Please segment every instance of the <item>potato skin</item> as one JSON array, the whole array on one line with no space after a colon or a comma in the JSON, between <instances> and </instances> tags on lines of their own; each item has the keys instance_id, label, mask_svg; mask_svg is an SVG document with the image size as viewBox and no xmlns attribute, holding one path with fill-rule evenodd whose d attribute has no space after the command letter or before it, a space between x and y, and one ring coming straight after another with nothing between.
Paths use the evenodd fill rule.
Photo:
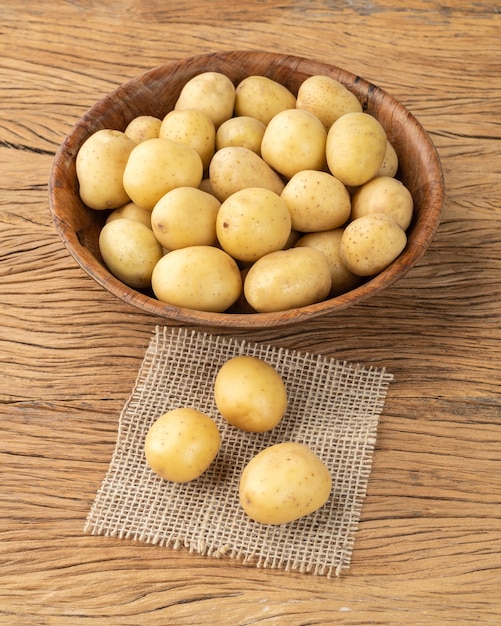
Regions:
<instances>
[{"instance_id":1,"label":"potato skin","mask_svg":"<svg viewBox=\"0 0 501 626\"><path fill-rule=\"evenodd\" d=\"M243 79L237 86L235 92L235 114L238 116L247 116L255 118L261 122L266 126L275 115L284 110L290 109L294 109L296 105L296 97L283 85L265 76L252 75Z\"/></svg>"},{"instance_id":2,"label":"potato skin","mask_svg":"<svg viewBox=\"0 0 501 626\"><path fill-rule=\"evenodd\" d=\"M235 87L230 79L225 75L221 73L208 71L197 75L190 79L183 87L175 104L174 110L196 109L200 110L208 116L213 122L217 129L223 122L232 117L234 108L235 98Z\"/></svg>"},{"instance_id":3,"label":"potato skin","mask_svg":"<svg viewBox=\"0 0 501 626\"><path fill-rule=\"evenodd\" d=\"M211 118L205 113L197 109L170 110L162 120L158 136L162 138L165 138L191 146L199 155L203 164L204 170L206 170L215 151L216 137L216 131L215 126Z\"/></svg>"},{"instance_id":4,"label":"potato skin","mask_svg":"<svg viewBox=\"0 0 501 626\"><path fill-rule=\"evenodd\" d=\"M136 143L140 143L144 140L158 137L162 120L156 117L148 115L140 115L130 121L125 130L124 133Z\"/></svg>"},{"instance_id":5,"label":"potato skin","mask_svg":"<svg viewBox=\"0 0 501 626\"><path fill-rule=\"evenodd\" d=\"M329 470L319 457L306 445L294 442L283 442L266 448L252 458L242 472L239 487L239 500L244 511L254 520L263 524L286 524L312 513L325 504L329 497L333 485Z\"/></svg>"},{"instance_id":6,"label":"potato skin","mask_svg":"<svg viewBox=\"0 0 501 626\"><path fill-rule=\"evenodd\" d=\"M254 152L259 156L261 155L261 142L266 127L262 122L254 118L247 116L236 116L226 121L218 128L216 136L216 150L231 146L238 146L247 148Z\"/></svg>"},{"instance_id":7,"label":"potato skin","mask_svg":"<svg viewBox=\"0 0 501 626\"><path fill-rule=\"evenodd\" d=\"M372 213L381 212L394 218L402 229L406 231L411 222L413 214L413 199L409 190L398 180L392 177L386 176L377 176L360 187L353 196L351 217L354 219Z\"/></svg>"}]
</instances>

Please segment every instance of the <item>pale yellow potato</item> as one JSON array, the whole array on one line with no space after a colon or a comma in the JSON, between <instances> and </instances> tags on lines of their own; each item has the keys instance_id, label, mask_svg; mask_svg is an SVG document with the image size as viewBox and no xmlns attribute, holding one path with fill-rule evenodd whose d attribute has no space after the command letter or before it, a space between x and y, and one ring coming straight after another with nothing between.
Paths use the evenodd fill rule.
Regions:
<instances>
[{"instance_id":1,"label":"pale yellow potato","mask_svg":"<svg viewBox=\"0 0 501 626\"><path fill-rule=\"evenodd\" d=\"M265 162L278 172L288 178L302 170L321 170L325 168L326 160L326 141L327 133L321 121L309 111L297 109L284 110L272 118L266 128L261 145L261 155Z\"/></svg>"},{"instance_id":2,"label":"pale yellow potato","mask_svg":"<svg viewBox=\"0 0 501 626\"><path fill-rule=\"evenodd\" d=\"M151 210L162 196L169 191L177 187L186 186L198 187L202 181L203 171L202 161L198 153L190 146L164 138L153 138L135 145L129 156L123 175L123 183L126 191L131 200L140 207Z\"/></svg>"},{"instance_id":3,"label":"pale yellow potato","mask_svg":"<svg viewBox=\"0 0 501 626\"><path fill-rule=\"evenodd\" d=\"M230 146L218 150L213 157L209 167L209 180L213 192L219 200L223 201L236 192L246 188L259 186L270 190L279 195L284 187L284 183L278 174L258 155L248 148L237 146Z\"/></svg>"},{"instance_id":4,"label":"pale yellow potato","mask_svg":"<svg viewBox=\"0 0 501 626\"><path fill-rule=\"evenodd\" d=\"M400 227L395 219L383 213L373 213L358 218L348 224L344 230L340 248L342 261L350 271L360 276L372 276L378 274L391 264L400 254L405 247L407 240L406 234Z\"/></svg>"},{"instance_id":5,"label":"pale yellow potato","mask_svg":"<svg viewBox=\"0 0 501 626\"><path fill-rule=\"evenodd\" d=\"M261 142L266 126L260 121L249 116L235 116L226 121L218 128L216 136L216 150L226 147L233 146L239 146L247 148L260 156L261 152Z\"/></svg>"},{"instance_id":6,"label":"pale yellow potato","mask_svg":"<svg viewBox=\"0 0 501 626\"><path fill-rule=\"evenodd\" d=\"M304 232L314 232L334 229L343 225L350 218L351 206L351 199L346 187L337 179L329 173L316 170L302 170L291 177L280 196L286 203L291 215L293 229Z\"/></svg>"},{"instance_id":7,"label":"pale yellow potato","mask_svg":"<svg viewBox=\"0 0 501 626\"><path fill-rule=\"evenodd\" d=\"M235 87L230 79L224 74L217 72L207 71L199 74L190 79L184 86L175 104L175 110L194 109L198 109L207 114L217 128L225 121L230 118L233 114L235 99Z\"/></svg>"},{"instance_id":8,"label":"pale yellow potato","mask_svg":"<svg viewBox=\"0 0 501 626\"><path fill-rule=\"evenodd\" d=\"M354 219L372 213L384 213L394 218L404 231L408 228L411 222L413 214L413 199L409 190L405 187L401 181L389 176L378 176L364 184L357 190L352 199L352 206L351 217Z\"/></svg>"},{"instance_id":9,"label":"pale yellow potato","mask_svg":"<svg viewBox=\"0 0 501 626\"><path fill-rule=\"evenodd\" d=\"M79 193L82 200L88 207L98 210L115 209L127 203L130 199L123 183L123 175L129 156L136 144L133 140L126 136L122 131L107 129L101 129L92 134L81 146L76 157L76 173L79 185Z\"/></svg>"},{"instance_id":10,"label":"pale yellow potato","mask_svg":"<svg viewBox=\"0 0 501 626\"><path fill-rule=\"evenodd\" d=\"M197 188L191 187L179 187L170 191L159 200L151 212L151 226L158 241L166 248L170 250L196 245L215 245L217 241L216 230L216 220L220 203L214 196Z\"/></svg>"},{"instance_id":11,"label":"pale yellow potato","mask_svg":"<svg viewBox=\"0 0 501 626\"><path fill-rule=\"evenodd\" d=\"M278 194L262 187L250 187L236 192L227 198L220 206L216 221L216 230L217 238L221 247L234 258L241 261L252 262L270 252L283 248L289 237L291 230L291 217L285 201Z\"/></svg>"},{"instance_id":12,"label":"pale yellow potato","mask_svg":"<svg viewBox=\"0 0 501 626\"><path fill-rule=\"evenodd\" d=\"M148 115L141 115L131 120L127 126L124 132L130 138L137 143L141 143L144 140L158 137L161 124L161 120L156 117Z\"/></svg>"},{"instance_id":13,"label":"pale yellow potato","mask_svg":"<svg viewBox=\"0 0 501 626\"><path fill-rule=\"evenodd\" d=\"M357 97L340 82L331 77L324 75L313 75L304 80L299 87L297 96L296 107L307 110L316 115L328 130L333 123L340 117L346 113L351 112L362 112L362 106Z\"/></svg>"},{"instance_id":14,"label":"pale yellow potato","mask_svg":"<svg viewBox=\"0 0 501 626\"><path fill-rule=\"evenodd\" d=\"M117 219L129 219L140 222L150 228L151 228L151 211L142 208L131 202L129 202L121 207L113 210L107 218L106 223L110 222Z\"/></svg>"},{"instance_id":15,"label":"pale yellow potato","mask_svg":"<svg viewBox=\"0 0 501 626\"><path fill-rule=\"evenodd\" d=\"M198 153L201 158L205 170L208 166L215 151L216 139L216 131L215 126L211 118L203 111L196 109L171 110L162 120L159 132L159 137L169 139L189 145Z\"/></svg>"},{"instance_id":16,"label":"pale yellow potato","mask_svg":"<svg viewBox=\"0 0 501 626\"><path fill-rule=\"evenodd\" d=\"M397 174L399 163L397 154L392 144L387 140L386 150L384 158L382 163L375 176L389 176L393 177Z\"/></svg>"},{"instance_id":17,"label":"pale yellow potato","mask_svg":"<svg viewBox=\"0 0 501 626\"><path fill-rule=\"evenodd\" d=\"M239 297L242 289L242 280L240 271L234 259L221 249L210 246L191 246L169 252L160 259L153 270L152 279L152 285L153 291L158 300L173 305L186 308L210 312L223 312L231 306Z\"/></svg>"},{"instance_id":18,"label":"pale yellow potato","mask_svg":"<svg viewBox=\"0 0 501 626\"><path fill-rule=\"evenodd\" d=\"M163 254L162 248L149 227L138 221L122 218L107 223L101 230L99 238L99 248L104 261L110 272L120 280L129 286L137 289L150 287L153 269Z\"/></svg>"},{"instance_id":19,"label":"pale yellow potato","mask_svg":"<svg viewBox=\"0 0 501 626\"><path fill-rule=\"evenodd\" d=\"M347 292L355 288L361 284L361 277L354 274L345 266L341 257L340 247L344 228L337 228L333 230L305 234L294 244L298 247L310 247L315 248L325 255L329 263L332 284L329 296L334 297Z\"/></svg>"},{"instance_id":20,"label":"pale yellow potato","mask_svg":"<svg viewBox=\"0 0 501 626\"><path fill-rule=\"evenodd\" d=\"M287 406L287 391L282 378L274 367L260 358L248 355L241 355L228 360L219 370L215 379L214 394L216 405L222 417L232 425L246 432L264 432L272 430L281 420L285 413Z\"/></svg>"},{"instance_id":21,"label":"pale yellow potato","mask_svg":"<svg viewBox=\"0 0 501 626\"><path fill-rule=\"evenodd\" d=\"M235 93L235 115L252 117L260 121L266 126L273 117L278 113L285 110L295 108L296 104L296 98L292 92L283 85L267 77L258 75L252 75L245 78L237 85Z\"/></svg>"},{"instance_id":22,"label":"pale yellow potato","mask_svg":"<svg viewBox=\"0 0 501 626\"><path fill-rule=\"evenodd\" d=\"M352 112L341 116L331 127L328 132L326 144L326 152L327 164L331 173L346 185L355 187L363 184L375 176L379 169L386 153L387 138L383 127L374 117L366 113Z\"/></svg>"},{"instance_id":23,"label":"pale yellow potato","mask_svg":"<svg viewBox=\"0 0 501 626\"><path fill-rule=\"evenodd\" d=\"M283 442L265 448L250 460L242 472L239 485L239 500L242 507L249 517L262 524L286 524L311 514L322 507L328 501L332 487L332 479L328 467L307 445L295 442Z\"/></svg>"},{"instance_id":24,"label":"pale yellow potato","mask_svg":"<svg viewBox=\"0 0 501 626\"><path fill-rule=\"evenodd\" d=\"M296 247L272 252L257 260L250 268L246 276L244 284L244 296L249 303L257 312L266 312L283 311L316 303L322 301L329 295L331 286L331 276L329 264L325 255L320 251L310 247Z\"/></svg>"},{"instance_id":25,"label":"pale yellow potato","mask_svg":"<svg viewBox=\"0 0 501 626\"><path fill-rule=\"evenodd\" d=\"M145 438L144 449L146 460L153 471L165 479L174 482L188 482L196 479L205 472L217 456L220 446L220 434L217 426L211 418L203 413L191 407L181 407L169 411L160 416L150 427Z\"/></svg>"}]
</instances>

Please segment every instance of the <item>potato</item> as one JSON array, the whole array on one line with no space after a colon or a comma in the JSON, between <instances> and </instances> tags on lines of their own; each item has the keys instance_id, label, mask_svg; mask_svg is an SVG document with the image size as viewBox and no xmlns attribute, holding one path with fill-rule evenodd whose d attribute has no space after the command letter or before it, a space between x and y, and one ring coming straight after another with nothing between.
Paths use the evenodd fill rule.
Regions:
<instances>
[{"instance_id":1,"label":"potato","mask_svg":"<svg viewBox=\"0 0 501 626\"><path fill-rule=\"evenodd\" d=\"M163 254L162 248L149 227L138 221L121 218L105 224L100 233L99 240L99 248L104 261L111 273L124 283L134 288L146 288L150 286L153 269Z\"/></svg>"},{"instance_id":2,"label":"potato","mask_svg":"<svg viewBox=\"0 0 501 626\"><path fill-rule=\"evenodd\" d=\"M296 105L296 98L291 91L281 84L265 76L252 75L243 79L237 86L235 92L235 115L252 117L260 121L266 126L275 115L280 112L289 109L294 109Z\"/></svg>"},{"instance_id":3,"label":"potato","mask_svg":"<svg viewBox=\"0 0 501 626\"><path fill-rule=\"evenodd\" d=\"M205 113L197 109L172 110L163 118L159 132L159 137L169 139L189 145L198 153L206 170L215 151L216 139L216 132L214 124L211 118Z\"/></svg>"},{"instance_id":4,"label":"potato","mask_svg":"<svg viewBox=\"0 0 501 626\"><path fill-rule=\"evenodd\" d=\"M352 199L352 208L351 217L354 219L372 213L381 212L393 217L404 231L408 228L411 222L413 214L413 199L411 194L407 188L398 180L392 177L386 176L378 176L363 185L357 190Z\"/></svg>"},{"instance_id":5,"label":"potato","mask_svg":"<svg viewBox=\"0 0 501 626\"><path fill-rule=\"evenodd\" d=\"M199 154L190 146L164 138L153 138L135 145L129 156L123 175L123 183L126 191L131 200L140 207L151 210L162 196L169 191L177 187L186 186L198 187L201 182L203 173L203 165Z\"/></svg>"},{"instance_id":6,"label":"potato","mask_svg":"<svg viewBox=\"0 0 501 626\"><path fill-rule=\"evenodd\" d=\"M310 514L322 507L328 500L333 485L329 470L322 460L305 444L293 442L283 442L264 449L251 459L242 472L239 485L239 498L241 506L250 518L262 524L286 524Z\"/></svg>"},{"instance_id":7,"label":"potato","mask_svg":"<svg viewBox=\"0 0 501 626\"><path fill-rule=\"evenodd\" d=\"M151 211L139 207L132 202L130 202L114 210L110 213L106 220L106 223L118 219L130 219L134 221L139 221L151 229Z\"/></svg>"},{"instance_id":8,"label":"potato","mask_svg":"<svg viewBox=\"0 0 501 626\"><path fill-rule=\"evenodd\" d=\"M124 133L136 143L140 143L144 140L158 137L161 124L161 120L156 117L148 115L141 115L130 121L125 130Z\"/></svg>"},{"instance_id":9,"label":"potato","mask_svg":"<svg viewBox=\"0 0 501 626\"><path fill-rule=\"evenodd\" d=\"M392 144L387 140L386 150L384 158L382 163L375 176L389 176L393 177L397 174L399 162L398 160L398 156Z\"/></svg>"},{"instance_id":10,"label":"potato","mask_svg":"<svg viewBox=\"0 0 501 626\"><path fill-rule=\"evenodd\" d=\"M291 177L280 196L286 203L291 215L293 229L304 232L314 232L334 229L344 224L350 216L351 208L351 199L346 187L329 173L315 170L302 170Z\"/></svg>"},{"instance_id":11,"label":"potato","mask_svg":"<svg viewBox=\"0 0 501 626\"><path fill-rule=\"evenodd\" d=\"M338 228L333 230L311 233L302 236L295 245L298 247L311 247L316 249L323 253L326 257L330 268L331 276L331 287L329 296L334 297L351 290L360 285L362 278L352 273L344 264L341 257L340 248L344 228Z\"/></svg>"},{"instance_id":12,"label":"potato","mask_svg":"<svg viewBox=\"0 0 501 626\"><path fill-rule=\"evenodd\" d=\"M118 130L102 129L92 134L81 146L76 157L76 172L79 185L79 193L82 200L88 207L98 210L115 209L127 203L130 199L123 185L123 174L130 154L136 145L134 141Z\"/></svg>"},{"instance_id":13,"label":"potato","mask_svg":"<svg viewBox=\"0 0 501 626\"><path fill-rule=\"evenodd\" d=\"M226 147L233 146L240 146L248 149L260 156L261 152L261 142L266 126L260 121L254 118L247 116L237 116L226 121L218 128L216 136L216 150Z\"/></svg>"},{"instance_id":14,"label":"potato","mask_svg":"<svg viewBox=\"0 0 501 626\"><path fill-rule=\"evenodd\" d=\"M291 217L286 204L276 193L261 187L250 187L236 192L226 199L220 206L216 221L216 230L217 238L221 247L234 258L242 261L253 262L268 253L282 248L288 240L291 230Z\"/></svg>"},{"instance_id":15,"label":"potato","mask_svg":"<svg viewBox=\"0 0 501 626\"><path fill-rule=\"evenodd\" d=\"M154 294L160 301L177 306L210 312L223 312L235 302L241 293L242 281L239 269L234 259L221 249L210 246L191 246L169 252L160 259L153 270L152 279L152 286Z\"/></svg>"},{"instance_id":16,"label":"potato","mask_svg":"<svg viewBox=\"0 0 501 626\"><path fill-rule=\"evenodd\" d=\"M215 154L209 166L209 177L212 190L215 196L222 202L234 193L242 189L252 187L263 187L270 190L279 195L284 187L284 183L277 173L261 158L248 148L236 146L219 149Z\"/></svg>"},{"instance_id":17,"label":"potato","mask_svg":"<svg viewBox=\"0 0 501 626\"><path fill-rule=\"evenodd\" d=\"M297 247L270 253L257 260L250 268L244 281L244 295L251 306L258 312L266 312L281 311L309 305L323 300L328 296L331 286L331 276L328 261L324 254L315 249L307 247Z\"/></svg>"},{"instance_id":18,"label":"potato","mask_svg":"<svg viewBox=\"0 0 501 626\"><path fill-rule=\"evenodd\" d=\"M208 416L193 408L183 407L170 410L162 415L151 425L145 438L144 449L146 459L149 466L164 479L175 482L186 482L194 480L204 473L216 457L220 447L220 436L218 428L214 421Z\"/></svg>"},{"instance_id":19,"label":"potato","mask_svg":"<svg viewBox=\"0 0 501 626\"><path fill-rule=\"evenodd\" d=\"M214 396L217 408L224 419L234 426L246 432L264 432L272 430L281 420L287 408L287 393L285 385L280 375L273 366L258 357L243 355L228 360L219 370L216 377L214 389Z\"/></svg>"},{"instance_id":20,"label":"potato","mask_svg":"<svg viewBox=\"0 0 501 626\"><path fill-rule=\"evenodd\" d=\"M326 159L326 131L322 123L318 118L308 111L298 109L284 110L272 118L266 128L261 145L261 155L265 162L278 172L288 178L302 170L320 170L325 167Z\"/></svg>"},{"instance_id":21,"label":"potato","mask_svg":"<svg viewBox=\"0 0 501 626\"><path fill-rule=\"evenodd\" d=\"M333 124L328 132L326 144L326 156L329 169L332 174L346 185L355 187L363 184L375 176L381 165L386 152L387 138L383 127L374 117L366 113L351 112L342 116Z\"/></svg>"},{"instance_id":22,"label":"potato","mask_svg":"<svg viewBox=\"0 0 501 626\"><path fill-rule=\"evenodd\" d=\"M326 130L340 117L346 113L351 112L362 112L362 106L357 97L340 82L326 75L313 75L304 80L299 87L298 92L296 106L297 108L307 110L314 114L323 123Z\"/></svg>"},{"instance_id":23,"label":"potato","mask_svg":"<svg viewBox=\"0 0 501 626\"><path fill-rule=\"evenodd\" d=\"M151 226L158 241L166 248L170 250L196 245L213 245L217 244L216 229L216 220L220 203L214 196L197 188L191 187L179 187L170 191L159 200L151 213Z\"/></svg>"},{"instance_id":24,"label":"potato","mask_svg":"<svg viewBox=\"0 0 501 626\"><path fill-rule=\"evenodd\" d=\"M395 219L383 213L373 213L358 218L349 223L344 230L340 248L342 261L350 271L360 276L372 276L382 271L398 257L405 247L407 239L405 232L401 229Z\"/></svg>"},{"instance_id":25,"label":"potato","mask_svg":"<svg viewBox=\"0 0 501 626\"><path fill-rule=\"evenodd\" d=\"M225 75L221 73L208 71L197 75L192 78L184 85L174 107L175 110L196 109L200 110L206 114L213 122L217 129L223 122L232 117L235 100L235 88L231 80Z\"/></svg>"}]
</instances>

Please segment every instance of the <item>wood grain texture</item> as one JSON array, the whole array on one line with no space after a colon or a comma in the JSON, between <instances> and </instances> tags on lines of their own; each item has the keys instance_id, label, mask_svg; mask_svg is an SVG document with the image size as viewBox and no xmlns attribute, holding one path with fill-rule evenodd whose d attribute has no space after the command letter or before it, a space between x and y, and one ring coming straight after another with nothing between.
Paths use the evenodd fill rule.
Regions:
<instances>
[{"instance_id":1,"label":"wood grain texture","mask_svg":"<svg viewBox=\"0 0 501 626\"><path fill-rule=\"evenodd\" d=\"M501 228L500 75L500 16L495 4L410 0L404 3L321 1L232 3L227 0L201 3L124 0L109 5L91 0L31 2L3 1L0 11L0 625L57 625L218 624L230 625L383 624L441 625L498 624L501 618L501 517L500 502ZM131 390L147 342L158 318L135 310L103 290L75 264L55 232L48 209L47 183L54 154L71 127L92 104L122 83L155 66L194 54L233 49L274 50L329 62L364 77L388 91L413 112L430 134L441 157L447 187L442 223L424 259L391 289L349 310L288 329L248 331L224 330L220 333L388 368L395 375L381 421L371 477L348 574L333 580L247 567L226 559L214 560L178 551L82 534L85 517L113 452L119 412Z\"/></svg>"}]
</instances>

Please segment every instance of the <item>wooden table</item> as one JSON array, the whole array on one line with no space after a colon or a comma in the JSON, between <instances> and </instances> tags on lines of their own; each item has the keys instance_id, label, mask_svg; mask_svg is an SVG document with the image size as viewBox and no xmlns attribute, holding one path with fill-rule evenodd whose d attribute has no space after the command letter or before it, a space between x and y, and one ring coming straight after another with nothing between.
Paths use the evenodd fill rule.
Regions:
<instances>
[{"instance_id":1,"label":"wooden table","mask_svg":"<svg viewBox=\"0 0 501 626\"><path fill-rule=\"evenodd\" d=\"M500 14L494 2L373 1L213 2L138 0L112 2L1 1L0 14L0 623L12 625L149 624L185 626L199 624L249 625L364 624L501 624L501 496L500 306L501 290ZM395 375L381 419L373 466L349 571L337 579L273 571L129 541L84 534L85 517L106 470L114 447L119 412L131 391L148 340L159 319L137 311L104 291L75 264L55 232L48 209L47 182L55 151L71 127L92 104L121 83L157 65L194 54L239 48L276 50L327 61L370 79L403 102L429 131L442 160L447 191L442 223L431 247L417 267L385 293L350 310L295 327L253 332L220 331L224 334L387 368Z\"/></svg>"}]
</instances>

